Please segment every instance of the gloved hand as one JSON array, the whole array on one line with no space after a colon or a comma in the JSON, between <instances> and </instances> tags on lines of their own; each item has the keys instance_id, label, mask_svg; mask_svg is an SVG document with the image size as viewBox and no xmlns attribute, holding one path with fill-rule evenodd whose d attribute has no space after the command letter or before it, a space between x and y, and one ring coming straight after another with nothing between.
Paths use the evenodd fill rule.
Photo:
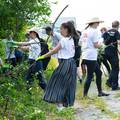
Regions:
<instances>
[{"instance_id":1,"label":"gloved hand","mask_svg":"<svg viewBox=\"0 0 120 120\"><path fill-rule=\"evenodd\" d=\"M48 48L51 49L52 47L52 43L48 43Z\"/></svg>"},{"instance_id":2,"label":"gloved hand","mask_svg":"<svg viewBox=\"0 0 120 120\"><path fill-rule=\"evenodd\" d=\"M41 56L37 58L36 61L37 61L41 60L45 58L44 56Z\"/></svg>"}]
</instances>

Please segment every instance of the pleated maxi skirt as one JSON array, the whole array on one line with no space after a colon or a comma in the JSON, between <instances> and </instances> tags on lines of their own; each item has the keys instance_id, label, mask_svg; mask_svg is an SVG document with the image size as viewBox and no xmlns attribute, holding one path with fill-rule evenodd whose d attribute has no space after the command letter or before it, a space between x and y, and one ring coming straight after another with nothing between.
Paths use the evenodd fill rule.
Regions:
<instances>
[{"instance_id":1,"label":"pleated maxi skirt","mask_svg":"<svg viewBox=\"0 0 120 120\"><path fill-rule=\"evenodd\" d=\"M43 99L48 102L51 103L63 103L66 107L68 106L72 106L74 103L75 99L76 83L77 68L75 62L73 58L69 58L71 59L60 59L59 61L59 65L53 73L51 78L48 83L45 93L44 97Z\"/></svg>"}]
</instances>

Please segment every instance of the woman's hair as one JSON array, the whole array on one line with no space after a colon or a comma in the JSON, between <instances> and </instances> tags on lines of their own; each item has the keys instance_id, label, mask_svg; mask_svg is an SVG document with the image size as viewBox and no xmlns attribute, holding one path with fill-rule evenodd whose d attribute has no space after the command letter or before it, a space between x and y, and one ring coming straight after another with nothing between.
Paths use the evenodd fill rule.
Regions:
<instances>
[{"instance_id":1,"label":"woman's hair","mask_svg":"<svg viewBox=\"0 0 120 120\"><path fill-rule=\"evenodd\" d=\"M88 24L86 28L85 29L85 30L92 26L96 23L100 23L99 22L96 22Z\"/></svg>"},{"instance_id":2,"label":"woman's hair","mask_svg":"<svg viewBox=\"0 0 120 120\"><path fill-rule=\"evenodd\" d=\"M40 42L40 43L44 43L45 41L41 38L40 37L37 32L36 35L36 36Z\"/></svg>"},{"instance_id":3,"label":"woman's hair","mask_svg":"<svg viewBox=\"0 0 120 120\"><path fill-rule=\"evenodd\" d=\"M30 31L33 32L36 34L36 39L37 37L40 42L41 43L45 41L41 38L40 37L38 33L34 31Z\"/></svg>"},{"instance_id":4,"label":"woman's hair","mask_svg":"<svg viewBox=\"0 0 120 120\"><path fill-rule=\"evenodd\" d=\"M78 41L79 43L80 36L76 30L74 24L70 21L67 22L62 24L62 28L63 26L66 30L67 28L68 34L68 36L73 38L75 46L78 46Z\"/></svg>"},{"instance_id":5,"label":"woman's hair","mask_svg":"<svg viewBox=\"0 0 120 120\"><path fill-rule=\"evenodd\" d=\"M90 25L89 23L85 29L86 30L87 29L95 23L90 23Z\"/></svg>"},{"instance_id":6,"label":"woman's hair","mask_svg":"<svg viewBox=\"0 0 120 120\"><path fill-rule=\"evenodd\" d=\"M77 36L78 38L79 36L79 35L76 30L74 24L70 21L67 22L62 24L61 26L66 29L67 29L68 33L68 36L71 36L73 38Z\"/></svg>"},{"instance_id":7,"label":"woman's hair","mask_svg":"<svg viewBox=\"0 0 120 120\"><path fill-rule=\"evenodd\" d=\"M65 30L66 28L68 33L67 37L70 37L72 35L72 31L71 26L70 26L66 23L62 23L61 28L62 26Z\"/></svg>"}]
</instances>

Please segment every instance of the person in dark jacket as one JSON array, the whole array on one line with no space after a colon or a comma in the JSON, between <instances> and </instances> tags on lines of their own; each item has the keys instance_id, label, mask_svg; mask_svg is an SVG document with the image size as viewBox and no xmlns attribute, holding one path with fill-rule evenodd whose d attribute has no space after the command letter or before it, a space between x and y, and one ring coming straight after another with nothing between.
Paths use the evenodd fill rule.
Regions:
<instances>
[{"instance_id":1,"label":"person in dark jacket","mask_svg":"<svg viewBox=\"0 0 120 120\"><path fill-rule=\"evenodd\" d=\"M120 89L118 83L119 66L118 50L118 44L120 44L120 33L118 31L119 27L119 23L118 21L114 21L112 24L112 29L111 29L104 33L103 38L104 38L104 42L107 47L105 49L105 55L111 66L111 70L110 72L109 79L108 79L106 84L110 87L113 89L111 90L118 90Z\"/></svg>"}]
</instances>

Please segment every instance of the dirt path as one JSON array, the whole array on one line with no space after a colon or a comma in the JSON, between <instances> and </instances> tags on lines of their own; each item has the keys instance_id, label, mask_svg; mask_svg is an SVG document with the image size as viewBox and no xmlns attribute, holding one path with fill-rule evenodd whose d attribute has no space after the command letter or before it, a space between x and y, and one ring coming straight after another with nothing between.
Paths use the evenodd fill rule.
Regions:
<instances>
[{"instance_id":1,"label":"dirt path","mask_svg":"<svg viewBox=\"0 0 120 120\"><path fill-rule=\"evenodd\" d=\"M83 107L79 104L78 103L78 102L75 103L76 115L75 116L76 120L112 120L109 116L105 114L100 110L95 107L96 106L91 105L87 107Z\"/></svg>"},{"instance_id":2,"label":"dirt path","mask_svg":"<svg viewBox=\"0 0 120 120\"><path fill-rule=\"evenodd\" d=\"M76 100L75 105L74 107L76 111L75 114L75 120L120 120L120 91L110 91L109 89L108 93L110 93L110 96L106 97L99 98L103 101L104 105L105 103L105 109L109 112L102 111L102 108L95 106L97 105L93 103L91 104L87 104L89 105L85 106L81 103L80 102L79 100ZM88 94L92 95L95 94L97 95L95 90L96 88L95 84L94 86L93 84L91 88L90 89L90 93ZM115 115L111 117L111 114L113 115ZM118 117L115 116L117 116L118 114Z\"/></svg>"}]
</instances>

